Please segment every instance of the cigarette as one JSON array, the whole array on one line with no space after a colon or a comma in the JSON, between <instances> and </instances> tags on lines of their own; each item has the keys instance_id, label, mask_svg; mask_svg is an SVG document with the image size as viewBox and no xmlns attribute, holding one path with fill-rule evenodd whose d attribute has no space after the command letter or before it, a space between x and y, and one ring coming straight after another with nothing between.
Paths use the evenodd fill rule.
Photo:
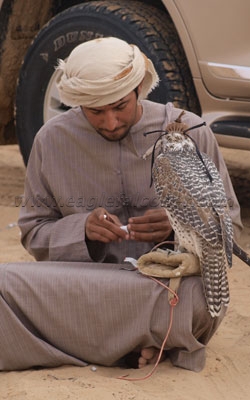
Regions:
<instances>
[{"instance_id":1,"label":"cigarette","mask_svg":"<svg viewBox=\"0 0 250 400\"><path fill-rule=\"evenodd\" d=\"M122 225L124 226L120 226L120 230L121 229L127 232L128 234L129 232L127 226L128 225Z\"/></svg>"},{"instance_id":2,"label":"cigarette","mask_svg":"<svg viewBox=\"0 0 250 400\"><path fill-rule=\"evenodd\" d=\"M104 219L105 219L110 222L114 223L114 221L109 215L105 213L104 215ZM120 230L121 229L127 232L128 234L129 232L127 226L128 225L122 225L124 226L120 226Z\"/></svg>"}]
</instances>

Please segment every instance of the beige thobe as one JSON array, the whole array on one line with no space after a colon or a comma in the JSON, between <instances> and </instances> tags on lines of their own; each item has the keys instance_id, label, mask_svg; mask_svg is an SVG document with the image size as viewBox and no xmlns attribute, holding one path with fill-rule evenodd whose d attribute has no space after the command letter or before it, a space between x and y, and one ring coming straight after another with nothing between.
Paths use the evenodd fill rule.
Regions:
<instances>
[{"instance_id":1,"label":"beige thobe","mask_svg":"<svg viewBox=\"0 0 250 400\"><path fill-rule=\"evenodd\" d=\"M170 309L167 290L150 279L135 272L122 269L124 257L128 256L136 258L152 248L153 243L124 242L107 245L96 242L89 249L85 242L85 221L90 212L99 205L118 216L124 225L130 216L142 215L146 210L159 206L154 190L150 188L151 162L150 157L144 160L143 155L155 141L159 133L143 136L143 132L166 128L167 124L177 118L180 112L170 104L164 105L143 101L143 116L123 141L111 143L105 140L93 130L79 108L71 110L47 123L36 136L27 171L24 199L19 222L23 244L40 262L20 263L0 265L0 369L5 370L29 368L35 366L53 367L64 364L84 365L88 362L106 365L114 365L127 354L151 346L160 348L170 324ZM174 309L173 325L165 347L172 362L176 366L198 371L205 366L205 347L223 318L225 309L219 318L210 318L204 298L201 277L182 278L178 292L179 302ZM238 203L233 192L228 174L212 133L209 128L203 127L191 133L200 149L212 157L220 171L231 207L231 211L236 231L241 226ZM187 112L183 119L190 126L200 123L200 118Z\"/></svg>"}]
</instances>

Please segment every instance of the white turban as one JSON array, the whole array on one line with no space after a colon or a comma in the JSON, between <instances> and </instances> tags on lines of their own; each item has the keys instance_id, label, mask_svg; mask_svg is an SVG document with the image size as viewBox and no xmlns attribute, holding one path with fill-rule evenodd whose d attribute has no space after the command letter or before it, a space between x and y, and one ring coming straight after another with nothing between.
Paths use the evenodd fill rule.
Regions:
<instances>
[{"instance_id":1,"label":"white turban","mask_svg":"<svg viewBox=\"0 0 250 400\"><path fill-rule=\"evenodd\" d=\"M59 60L59 64L57 69L62 71L62 76L58 85L59 94L61 100L64 104L72 107L76 106L99 107L116 102L130 93L142 82L142 87L139 99L146 98L147 96L159 82L159 78L151 61L134 45L130 45L124 41L113 37L92 40L78 45L70 54L66 62Z\"/></svg>"}]
</instances>

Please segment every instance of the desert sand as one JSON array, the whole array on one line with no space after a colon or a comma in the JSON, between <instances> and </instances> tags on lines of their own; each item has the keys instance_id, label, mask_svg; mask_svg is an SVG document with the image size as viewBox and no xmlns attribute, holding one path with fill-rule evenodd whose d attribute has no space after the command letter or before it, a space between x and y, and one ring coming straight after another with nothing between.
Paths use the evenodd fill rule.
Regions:
<instances>
[{"instance_id":1,"label":"desert sand","mask_svg":"<svg viewBox=\"0 0 250 400\"><path fill-rule=\"evenodd\" d=\"M0 399L17 400L83 400L149 400L154 399L189 400L245 400L249 399L250 383L250 268L234 256L233 267L229 272L229 278L231 290L231 302L227 314L218 331L207 346L207 361L204 370L199 373L192 372L174 367L167 360L159 365L155 373L149 379L137 381L128 381L116 379L125 372L119 368L111 368L87 366L83 368L68 366L64 366L59 368L5 372L0 372ZM34 259L23 249L20 243L20 236L17 222L19 211L19 198L23 192L25 169L17 145L0 146L0 263L13 262L28 262ZM234 151L222 148L222 152L228 167L234 187L242 208L242 217L244 228L239 244L250 253L250 154L246 151ZM151 365L141 370L126 370L130 377L143 377L152 369Z\"/></svg>"}]
</instances>

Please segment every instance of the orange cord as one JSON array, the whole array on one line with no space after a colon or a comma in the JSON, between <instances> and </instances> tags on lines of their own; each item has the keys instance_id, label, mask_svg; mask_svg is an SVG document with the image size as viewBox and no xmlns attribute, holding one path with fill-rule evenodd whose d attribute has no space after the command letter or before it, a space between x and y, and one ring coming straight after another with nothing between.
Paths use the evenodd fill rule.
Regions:
<instances>
[{"instance_id":1,"label":"orange cord","mask_svg":"<svg viewBox=\"0 0 250 400\"><path fill-rule=\"evenodd\" d=\"M177 293L175 292L162 282L157 279L153 277L147 276L151 279L162 286L173 294L174 296L175 297L170 300L170 307L171 305L170 312L170 320L168 329L165 337L161 346L159 354L156 362L153 368L146 376L138 378L130 378L126 376L122 376L117 378L118 379L130 381L138 381L147 379L152 376L156 369L159 363L163 353L165 345L170 333L172 327L173 321L173 314L174 308L177 304L179 300Z\"/></svg>"}]
</instances>

